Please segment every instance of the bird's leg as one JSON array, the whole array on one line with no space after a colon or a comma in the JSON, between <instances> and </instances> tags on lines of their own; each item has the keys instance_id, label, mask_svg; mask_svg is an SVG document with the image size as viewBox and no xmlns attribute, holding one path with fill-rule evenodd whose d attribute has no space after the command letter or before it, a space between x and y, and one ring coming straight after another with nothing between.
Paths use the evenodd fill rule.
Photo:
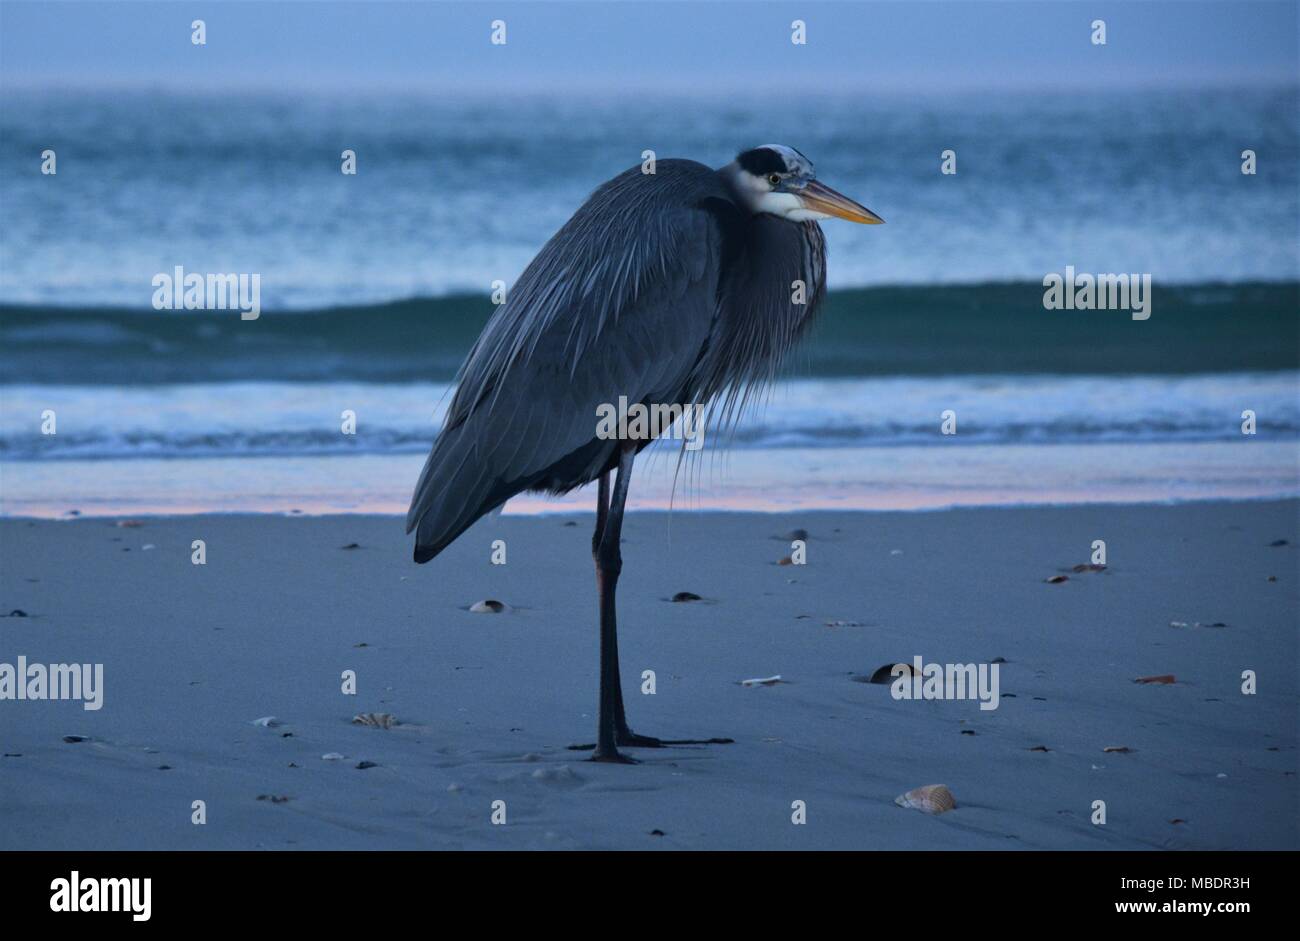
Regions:
<instances>
[{"instance_id":1,"label":"bird's leg","mask_svg":"<svg viewBox=\"0 0 1300 941\"><path fill-rule=\"evenodd\" d=\"M601 671L600 716L598 722L598 740L592 760L627 762L631 761L617 752L617 747L659 747L674 745L733 743L730 738L665 740L637 734L630 729L626 719L622 694L616 631L615 591L621 567L621 527L635 449L627 448L621 453L617 479L611 500L608 471L600 476L598 484L597 519L592 541L592 550L598 588L601 631ZM594 746L570 746L576 750L587 750Z\"/></svg>"},{"instance_id":2,"label":"bird's leg","mask_svg":"<svg viewBox=\"0 0 1300 941\"><path fill-rule=\"evenodd\" d=\"M621 528L635 450L625 446L620 453L617 478L607 506L608 471L600 477L598 494L597 533L592 537L599 602L600 640L600 690L597 743L592 758L596 761L630 763L634 761L622 755L617 750L619 726L626 727L623 711L617 649L616 590L621 567Z\"/></svg>"}]
</instances>

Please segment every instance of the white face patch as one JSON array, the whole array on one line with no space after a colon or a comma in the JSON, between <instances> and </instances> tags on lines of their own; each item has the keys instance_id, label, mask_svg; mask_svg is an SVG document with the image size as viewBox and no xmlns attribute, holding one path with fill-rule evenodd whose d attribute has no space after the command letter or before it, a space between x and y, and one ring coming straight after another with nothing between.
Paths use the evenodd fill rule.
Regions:
<instances>
[{"instance_id":1,"label":"white face patch","mask_svg":"<svg viewBox=\"0 0 1300 941\"><path fill-rule=\"evenodd\" d=\"M768 213L793 222L810 221L828 219L830 215L806 208L800 198L793 192L769 192L758 195L754 202L755 211Z\"/></svg>"},{"instance_id":2,"label":"white face patch","mask_svg":"<svg viewBox=\"0 0 1300 941\"><path fill-rule=\"evenodd\" d=\"M815 178L815 171L810 161L793 148L777 144L769 144L755 149L769 152L780 159L784 167L781 172L766 168L763 173L756 173L742 167L739 159L727 168L734 187L751 212L768 214L793 222L802 222L831 218L828 214L808 209L798 194L804 185ZM780 178L776 184L772 183L770 177L776 171Z\"/></svg>"}]
</instances>

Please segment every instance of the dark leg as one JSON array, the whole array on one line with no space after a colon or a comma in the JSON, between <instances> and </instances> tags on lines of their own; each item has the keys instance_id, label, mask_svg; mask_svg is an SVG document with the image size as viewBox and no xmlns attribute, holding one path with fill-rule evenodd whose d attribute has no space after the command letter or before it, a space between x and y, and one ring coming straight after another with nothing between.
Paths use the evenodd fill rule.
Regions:
<instances>
[{"instance_id":1,"label":"dark leg","mask_svg":"<svg viewBox=\"0 0 1300 941\"><path fill-rule=\"evenodd\" d=\"M592 760L628 763L632 761L619 753L616 747L662 747L666 745L706 744L725 744L734 741L728 737L694 740L663 740L634 733L627 724L622 694L617 644L616 605L615 600L618 577L621 570L621 528L635 450L627 447L622 451L612 497L610 492L608 471L599 478L596 526L592 541L599 600L600 632L600 690L598 735ZM571 746L580 751L594 746Z\"/></svg>"},{"instance_id":2,"label":"dark leg","mask_svg":"<svg viewBox=\"0 0 1300 941\"><path fill-rule=\"evenodd\" d=\"M602 475L599 485L597 523L597 535L593 536L593 551L599 600L600 642L600 691L597 744L591 760L597 761L629 763L633 761L617 751L617 732L623 712L617 648L616 589L621 567L621 528L635 451L626 447L621 451L616 481L607 507L604 500L608 490L608 473Z\"/></svg>"}]
</instances>

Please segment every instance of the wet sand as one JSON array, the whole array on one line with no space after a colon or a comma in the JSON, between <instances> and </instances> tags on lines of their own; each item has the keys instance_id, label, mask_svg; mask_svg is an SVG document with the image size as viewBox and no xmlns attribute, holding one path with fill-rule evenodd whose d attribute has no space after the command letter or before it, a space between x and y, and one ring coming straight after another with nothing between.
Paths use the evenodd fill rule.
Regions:
<instances>
[{"instance_id":1,"label":"wet sand","mask_svg":"<svg viewBox=\"0 0 1300 941\"><path fill-rule=\"evenodd\" d=\"M883 849L1297 848L1297 501L898 512L633 513L625 526L620 635L626 703L634 729L663 736L731 736L733 745L635 751L639 766L593 765L565 746L594 737L597 643L588 515L487 518L428 566L415 566L397 517L206 516L147 518L131 529L107 519L0 521L0 613L26 613L0 619L0 663L103 663L103 708L87 712L79 702L0 701L0 848L804 848ZM988 664L1001 657L998 708L981 711L978 701L897 701L888 687L858 681L882 665L921 656L926 662ZM935 817L894 805L899 793L932 782L949 786L958 808ZM778 566L791 545L775 536L807 529L808 565ZM1098 538L1107 543L1107 569L1073 573ZM388 730L351 723L362 712L392 713L400 724ZM487 597L509 604L502 614L472 614L466 607ZM493 539L506 541L506 565L491 564ZM193 539L205 540L206 565L191 564ZM746 688L742 679L781 675L783 683ZM1174 684L1135 684L1134 679L1172 673ZM193 801L205 801L207 823L192 824ZM1242 694L1245 670L1256 671L1257 693ZM356 695L340 691L347 670L356 671ZM654 671L655 695L640 692L645 670ZM494 801L505 801L505 825L492 823ZM792 824L793 802L803 801L807 823ZM1105 801L1106 824L1093 824L1095 801ZM697 603L667 600L682 590L703 596Z\"/></svg>"}]
</instances>

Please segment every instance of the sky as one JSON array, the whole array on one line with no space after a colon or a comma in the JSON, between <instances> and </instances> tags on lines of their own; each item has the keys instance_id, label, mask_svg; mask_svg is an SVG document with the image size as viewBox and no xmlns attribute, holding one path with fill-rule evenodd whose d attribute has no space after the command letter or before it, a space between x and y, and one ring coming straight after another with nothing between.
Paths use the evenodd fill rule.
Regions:
<instances>
[{"instance_id":1,"label":"sky","mask_svg":"<svg viewBox=\"0 0 1300 941\"><path fill-rule=\"evenodd\" d=\"M1295 0L1214 2L994 2L990 0L909 0L905 2L533 2L529 3L337 2L35 2L0 0L0 87L149 85L174 90L274 88L549 89L725 89L737 93L796 88L945 91L979 88L1154 87L1297 83L1297 7ZM207 45L192 45L189 26L195 18L206 21ZM799 18L807 24L807 45L791 44L791 22ZM505 20L507 44L490 44L490 23ZM1106 20L1107 45L1091 43L1092 20Z\"/></svg>"}]
</instances>

